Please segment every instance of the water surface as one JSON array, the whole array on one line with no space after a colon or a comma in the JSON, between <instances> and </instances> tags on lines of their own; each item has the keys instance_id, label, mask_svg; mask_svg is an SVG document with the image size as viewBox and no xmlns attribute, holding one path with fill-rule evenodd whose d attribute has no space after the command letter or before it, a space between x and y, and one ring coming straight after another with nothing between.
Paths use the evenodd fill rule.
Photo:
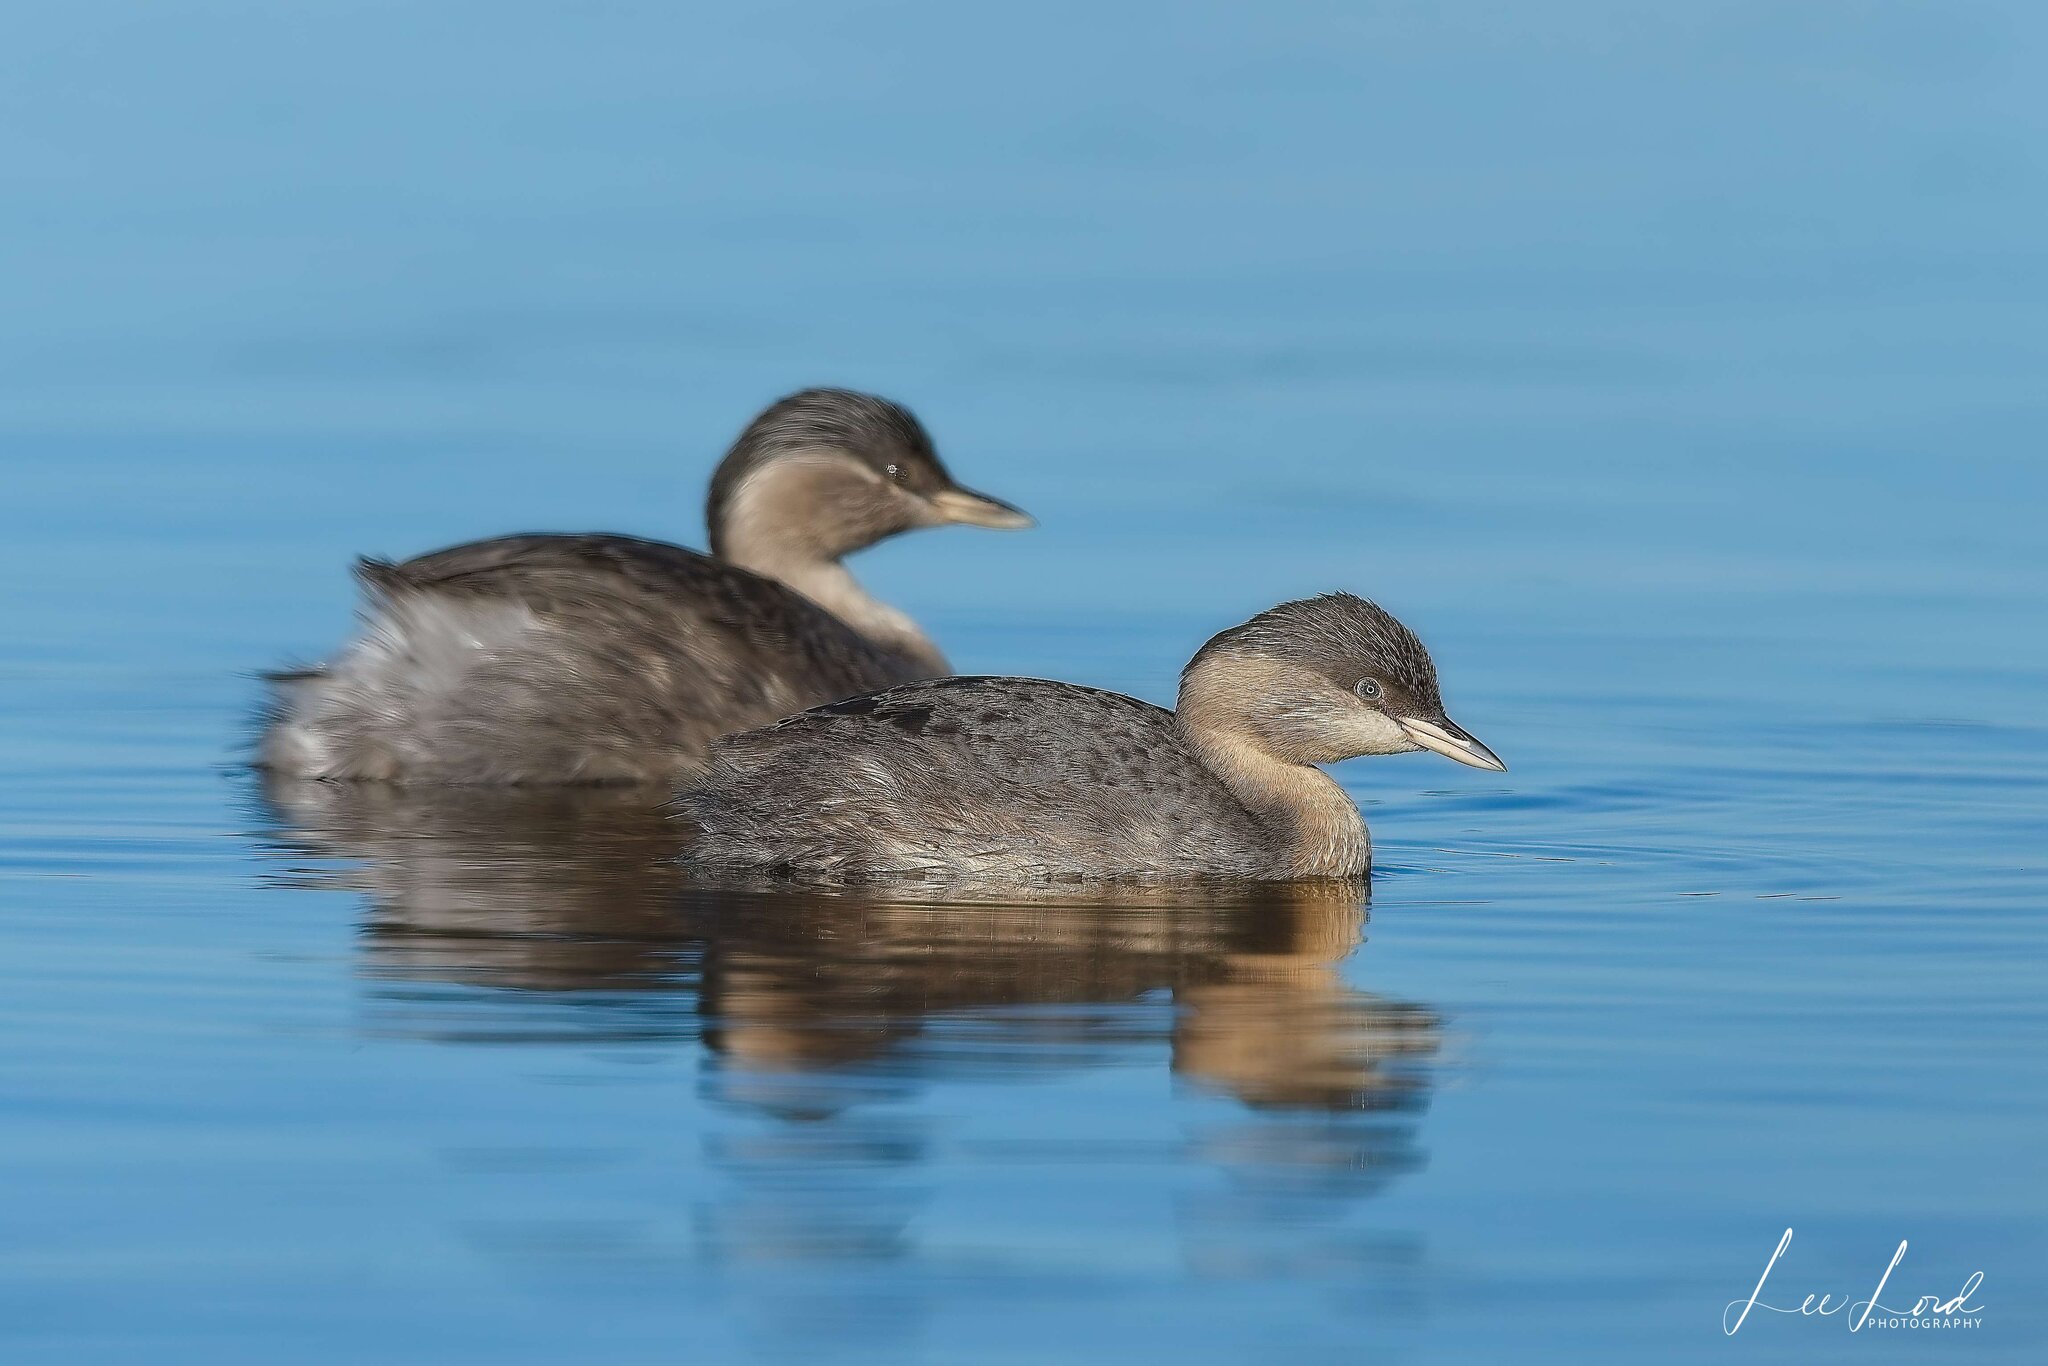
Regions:
<instances>
[{"instance_id":1,"label":"water surface","mask_svg":"<svg viewBox=\"0 0 2048 1366\"><path fill-rule=\"evenodd\" d=\"M0 755L0 1356L9 1362L1052 1361L2038 1360L2048 1333L2043 847L2048 847L2044 505L2043 18L2033 7L1188 7L893 8L247 5L82 4L17 15L0 50ZM979 900L692 887L669 862L665 824L619 798L504 804L265 790L241 766L259 668L327 651L349 625L348 560L525 527L605 528L691 540L710 464L756 406L813 381L880 388L919 408L960 477L1039 514L1033 534L927 533L864 556L858 570L975 672L1028 672L1170 700L1179 665L1208 634L1284 597L1342 586L1377 596L1431 643L1452 712L1512 765L1495 776L1419 755L1344 765L1380 854L1369 893ZM1792 1226L1773 1291L1866 1295L1901 1238L1900 1303L1983 1274L1981 1328L1848 1332L1840 1318L1719 1324Z\"/></svg>"}]
</instances>

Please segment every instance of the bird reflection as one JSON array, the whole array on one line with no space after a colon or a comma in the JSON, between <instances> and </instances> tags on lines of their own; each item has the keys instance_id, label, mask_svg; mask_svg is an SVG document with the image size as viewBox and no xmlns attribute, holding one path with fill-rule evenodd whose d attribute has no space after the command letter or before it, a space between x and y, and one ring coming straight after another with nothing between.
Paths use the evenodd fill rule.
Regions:
<instances>
[{"instance_id":1,"label":"bird reflection","mask_svg":"<svg viewBox=\"0 0 2048 1366\"><path fill-rule=\"evenodd\" d=\"M733 1086L763 1097L779 1077L795 1079L855 1062L888 1058L884 1076L997 1076L1021 1069L1088 1065L1166 1038L1178 1076L1255 1105L1337 1109L1399 1108L1413 1100L1418 1083L1411 1063L1434 1048L1436 1021L1423 1009L1355 991L1342 981L1336 966L1359 941L1363 908L1355 888L1296 886L1237 895L1181 889L1098 889L1089 903L919 904L862 894L683 892L678 903L705 945L700 996L708 1043Z\"/></svg>"},{"instance_id":2,"label":"bird reflection","mask_svg":"<svg viewBox=\"0 0 2048 1366\"><path fill-rule=\"evenodd\" d=\"M1224 1174L1180 1202L1178 1239L1190 1270L1202 1275L1279 1275L1283 1267L1412 1260L1412 1249L1346 1245L1333 1225L1346 1206L1421 1164L1415 1133L1442 1027L1431 1010L1349 986L1339 967L1363 939L1364 888L1343 882L1218 888L1102 886L961 900L959 890L704 885L677 866L675 831L653 794L631 791L459 792L280 782L266 788L272 842L298 885L351 887L365 894L360 963L374 1032L451 1041L700 1041L706 1093L736 1120L706 1138L708 1164L727 1178L728 1194L696 1211L698 1254L721 1265L907 1262L917 1255L912 1223L925 1196L916 1178L936 1161L1001 1168L1065 1162L1173 1162ZM1111 1142L1055 1125L1050 1138L938 1138L930 1111L896 1104L942 1084L1022 1081L1098 1067L1166 1067L1189 1089L1232 1099L1234 1108L1202 1107L1167 1140ZM814 1317L843 1333L844 1306L817 1304ZM1336 1240L1305 1251L1300 1236L1273 1240L1278 1227ZM783 1332L788 1316L766 1312L763 1331Z\"/></svg>"},{"instance_id":3,"label":"bird reflection","mask_svg":"<svg viewBox=\"0 0 2048 1366\"><path fill-rule=\"evenodd\" d=\"M583 1039L644 1039L665 1019L674 1034L697 1034L717 1060L720 1097L798 1114L838 1109L846 1093L826 1075L866 1064L875 1078L995 1075L1021 1068L1083 1065L1166 1038L1178 1076L1256 1107L1338 1110L1407 1109L1421 1100L1418 1063L1438 1047L1438 1020L1425 1008L1352 989L1337 968L1363 938L1363 887L1341 882L1210 887L1113 885L939 900L911 885L864 889L700 884L687 878L674 859L676 834L654 794L628 789L503 792L274 781L265 788L279 850L341 863L300 868L289 880L364 891L361 974L382 987L379 1030L489 1038L553 1033L517 1011L520 1002L595 1006L561 1025ZM512 992L507 1010L478 1010L464 1029L431 993L404 990L440 982Z\"/></svg>"}]
</instances>

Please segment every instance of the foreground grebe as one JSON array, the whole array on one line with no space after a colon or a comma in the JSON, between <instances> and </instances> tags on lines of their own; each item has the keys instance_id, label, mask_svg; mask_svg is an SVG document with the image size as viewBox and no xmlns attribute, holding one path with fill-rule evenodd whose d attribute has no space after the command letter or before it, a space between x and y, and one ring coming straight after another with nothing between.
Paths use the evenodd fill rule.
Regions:
<instances>
[{"instance_id":1,"label":"foreground grebe","mask_svg":"<svg viewBox=\"0 0 2048 1366\"><path fill-rule=\"evenodd\" d=\"M356 569L369 595L365 628L334 662L317 669L281 674L258 765L293 777L482 784L676 782L701 769L710 740L833 699L948 672L943 655L907 616L867 595L840 561L844 556L908 529L952 523L1009 528L1032 524L1019 509L954 484L917 418L894 402L845 390L809 389L778 401L749 424L715 472L706 511L713 555L621 535L518 535L460 545L398 564L364 559Z\"/></svg>"},{"instance_id":2,"label":"foreground grebe","mask_svg":"<svg viewBox=\"0 0 2048 1366\"><path fill-rule=\"evenodd\" d=\"M1280 605L1207 641L1183 672L1177 713L1113 693L1031 678L949 678L904 686L815 709L714 745L710 770L677 801L690 826L691 860L708 867L762 869L823 880L904 874L981 879L1357 877L1370 867L1370 839L1356 804L1317 765L1359 756L1430 749L1472 766L1503 771L1506 765L1445 715L1431 658L1413 633L1379 607L1353 595L1335 594Z\"/></svg>"}]
</instances>

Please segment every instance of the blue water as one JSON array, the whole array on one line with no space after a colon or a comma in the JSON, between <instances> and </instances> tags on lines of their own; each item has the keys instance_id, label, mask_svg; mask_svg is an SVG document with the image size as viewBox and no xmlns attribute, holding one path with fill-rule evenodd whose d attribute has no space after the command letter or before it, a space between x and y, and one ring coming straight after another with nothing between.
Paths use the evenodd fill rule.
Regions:
<instances>
[{"instance_id":1,"label":"blue water","mask_svg":"<svg viewBox=\"0 0 2048 1366\"><path fill-rule=\"evenodd\" d=\"M0 67L0 1359L10 1363L710 1362L2037 1361L2048 1344L2048 1009L2045 1005L2048 328L2047 13L2032 5L966 6L78 3L8 13ZM917 407L961 477L1038 513L1033 534L921 533L864 556L858 570L973 670L1060 677L1164 700L1196 643L1281 597L1342 586L1380 597L1432 645L1453 713L1511 763L1495 776L1420 755L1345 765L1380 852L1369 903L1276 897L939 907L684 887L643 815L581 802L528 811L276 802L239 765L260 667L328 650L349 625L347 561L528 527L607 528L696 541L703 481L726 440L769 397L817 381L881 389ZM1788 1227L1764 1302L1867 1295L1902 1238L1887 1306L1980 1282L1976 1328L1868 1328L1764 1312L1722 1334Z\"/></svg>"}]
</instances>

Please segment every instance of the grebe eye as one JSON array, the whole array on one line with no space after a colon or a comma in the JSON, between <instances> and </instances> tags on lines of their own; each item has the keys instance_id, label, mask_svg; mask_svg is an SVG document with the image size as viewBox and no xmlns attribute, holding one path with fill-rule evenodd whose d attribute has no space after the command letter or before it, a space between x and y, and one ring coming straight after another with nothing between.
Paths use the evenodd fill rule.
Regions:
<instances>
[{"instance_id":1,"label":"grebe eye","mask_svg":"<svg viewBox=\"0 0 2048 1366\"><path fill-rule=\"evenodd\" d=\"M1370 702L1379 699L1382 694L1382 686L1377 680L1370 678L1365 678L1356 685L1355 691L1359 697Z\"/></svg>"}]
</instances>

